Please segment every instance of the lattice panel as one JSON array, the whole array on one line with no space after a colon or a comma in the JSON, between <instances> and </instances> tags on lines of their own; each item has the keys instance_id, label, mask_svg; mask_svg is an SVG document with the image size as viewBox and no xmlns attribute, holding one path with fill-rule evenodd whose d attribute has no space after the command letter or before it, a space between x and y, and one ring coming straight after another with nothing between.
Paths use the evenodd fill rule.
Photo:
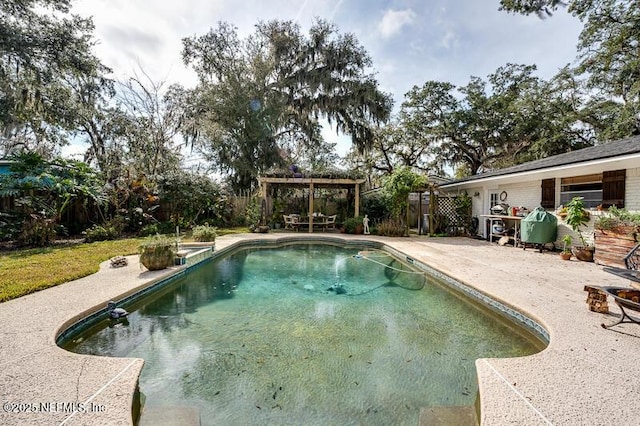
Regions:
<instances>
[{"instance_id":1,"label":"lattice panel","mask_svg":"<svg viewBox=\"0 0 640 426\"><path fill-rule=\"evenodd\" d=\"M466 214L460 215L458 212L458 206L456 202L456 197L438 197L438 206L437 217L439 215L436 232L446 232L452 235L459 234L468 233L471 226L471 208Z\"/></svg>"}]
</instances>

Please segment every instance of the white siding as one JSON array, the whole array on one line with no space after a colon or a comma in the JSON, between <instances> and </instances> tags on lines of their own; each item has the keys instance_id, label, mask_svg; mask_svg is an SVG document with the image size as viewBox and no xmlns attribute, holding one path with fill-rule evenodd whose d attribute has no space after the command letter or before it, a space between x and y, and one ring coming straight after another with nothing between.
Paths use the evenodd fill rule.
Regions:
<instances>
[{"instance_id":1,"label":"white siding","mask_svg":"<svg viewBox=\"0 0 640 426\"><path fill-rule=\"evenodd\" d=\"M631 169L627 169L626 175L625 188L625 208L630 211L640 211L640 168L635 168Z\"/></svg>"},{"instance_id":2,"label":"white siding","mask_svg":"<svg viewBox=\"0 0 640 426\"><path fill-rule=\"evenodd\" d=\"M484 197L483 190L480 186L476 188L472 188L468 190L468 194L472 197L472 215L479 218L481 214L485 214L483 208L484 210Z\"/></svg>"},{"instance_id":3,"label":"white siding","mask_svg":"<svg viewBox=\"0 0 640 426\"><path fill-rule=\"evenodd\" d=\"M507 192L507 199L504 201L511 207L525 207L530 211L534 210L536 207L540 206L541 200L541 180L515 184L500 185L498 190Z\"/></svg>"}]
</instances>

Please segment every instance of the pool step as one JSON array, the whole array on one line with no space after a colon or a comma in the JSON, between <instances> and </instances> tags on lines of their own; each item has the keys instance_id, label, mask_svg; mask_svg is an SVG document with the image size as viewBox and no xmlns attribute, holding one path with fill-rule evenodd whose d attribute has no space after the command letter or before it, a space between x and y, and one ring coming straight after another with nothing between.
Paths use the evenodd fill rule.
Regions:
<instances>
[{"instance_id":1,"label":"pool step","mask_svg":"<svg viewBox=\"0 0 640 426\"><path fill-rule=\"evenodd\" d=\"M190 407L172 406L155 406L150 407L145 407L142 415L137 426L201 426L200 413L198 409Z\"/></svg>"},{"instance_id":2,"label":"pool step","mask_svg":"<svg viewBox=\"0 0 640 426\"><path fill-rule=\"evenodd\" d=\"M472 406L440 406L438 407L433 407L421 408L419 419L419 426L449 426L453 425L460 426L477 426L479 423L477 417L475 408Z\"/></svg>"}]
</instances>

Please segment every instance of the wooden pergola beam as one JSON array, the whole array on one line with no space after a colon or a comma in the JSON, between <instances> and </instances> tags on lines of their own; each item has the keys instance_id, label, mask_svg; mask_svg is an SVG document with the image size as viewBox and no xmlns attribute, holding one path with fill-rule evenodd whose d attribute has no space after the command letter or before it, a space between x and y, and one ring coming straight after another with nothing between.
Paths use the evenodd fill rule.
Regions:
<instances>
[{"instance_id":1,"label":"wooden pergola beam","mask_svg":"<svg viewBox=\"0 0 640 426\"><path fill-rule=\"evenodd\" d=\"M353 185L359 185L365 182L365 179L327 178L300 178L288 177L282 178L264 177L260 177L259 181L263 183L274 184L280 184L288 186L307 186L312 183L317 187L324 186L336 186L349 187Z\"/></svg>"}]
</instances>

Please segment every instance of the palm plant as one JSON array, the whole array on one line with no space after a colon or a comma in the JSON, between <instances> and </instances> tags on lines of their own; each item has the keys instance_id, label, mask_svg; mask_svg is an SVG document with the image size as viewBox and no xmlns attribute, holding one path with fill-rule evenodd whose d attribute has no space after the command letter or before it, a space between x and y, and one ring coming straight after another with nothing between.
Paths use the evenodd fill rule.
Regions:
<instances>
[{"instance_id":1,"label":"palm plant","mask_svg":"<svg viewBox=\"0 0 640 426\"><path fill-rule=\"evenodd\" d=\"M567 209L567 215L564 220L570 226L572 230L578 234L583 247L588 246L585 239L581 228L585 226L589 221L590 216L584 207L583 197L573 197L571 201L566 205Z\"/></svg>"}]
</instances>

